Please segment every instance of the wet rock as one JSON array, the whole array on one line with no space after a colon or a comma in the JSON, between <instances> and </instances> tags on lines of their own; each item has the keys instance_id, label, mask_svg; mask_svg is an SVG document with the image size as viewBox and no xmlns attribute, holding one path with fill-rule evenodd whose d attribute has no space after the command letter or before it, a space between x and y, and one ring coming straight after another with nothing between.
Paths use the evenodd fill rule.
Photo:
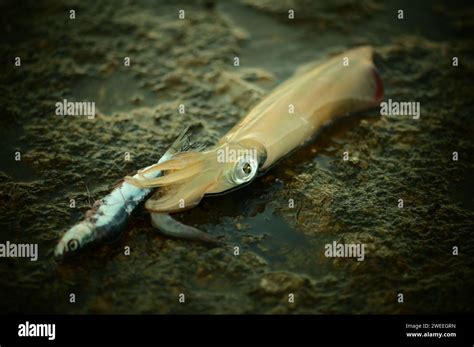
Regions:
<instances>
[{"instance_id":1,"label":"wet rock","mask_svg":"<svg viewBox=\"0 0 474 347\"><path fill-rule=\"evenodd\" d=\"M285 294L297 291L302 288L306 288L309 286L314 285L314 282L309 278L305 276L299 275L294 273L280 272L272 272L268 273L265 273L260 279L257 287L254 289L256 293L263 295L276 295Z\"/></svg>"}]
</instances>

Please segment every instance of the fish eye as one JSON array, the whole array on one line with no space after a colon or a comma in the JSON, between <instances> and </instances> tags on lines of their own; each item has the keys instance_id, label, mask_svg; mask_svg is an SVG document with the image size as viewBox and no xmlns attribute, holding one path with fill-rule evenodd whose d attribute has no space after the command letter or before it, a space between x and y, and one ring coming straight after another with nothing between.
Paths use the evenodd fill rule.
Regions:
<instances>
[{"instance_id":1,"label":"fish eye","mask_svg":"<svg viewBox=\"0 0 474 347\"><path fill-rule=\"evenodd\" d=\"M245 183L251 180L255 175L257 171L258 167L258 163L254 158L250 156L245 156L247 157L240 158L231 174L231 181L236 184L240 184Z\"/></svg>"},{"instance_id":2,"label":"fish eye","mask_svg":"<svg viewBox=\"0 0 474 347\"><path fill-rule=\"evenodd\" d=\"M79 247L79 243L77 239L72 239L67 243L67 247L69 251L74 251L78 249Z\"/></svg>"}]
</instances>

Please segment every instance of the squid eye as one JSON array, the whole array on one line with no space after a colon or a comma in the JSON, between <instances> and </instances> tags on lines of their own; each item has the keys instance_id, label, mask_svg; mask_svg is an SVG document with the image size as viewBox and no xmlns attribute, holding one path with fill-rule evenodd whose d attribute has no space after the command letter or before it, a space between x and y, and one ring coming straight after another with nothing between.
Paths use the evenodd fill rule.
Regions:
<instances>
[{"instance_id":1,"label":"squid eye","mask_svg":"<svg viewBox=\"0 0 474 347\"><path fill-rule=\"evenodd\" d=\"M252 169L250 164L249 163L245 163L243 167L242 166L242 170L245 175L249 175L251 173Z\"/></svg>"},{"instance_id":2,"label":"squid eye","mask_svg":"<svg viewBox=\"0 0 474 347\"><path fill-rule=\"evenodd\" d=\"M79 247L79 241L76 239L71 239L67 244L68 250L70 251L74 251L78 249Z\"/></svg>"},{"instance_id":3,"label":"squid eye","mask_svg":"<svg viewBox=\"0 0 474 347\"><path fill-rule=\"evenodd\" d=\"M241 184L250 181L255 175L257 171L258 165L257 161L251 156L247 156L240 159L237 163L231 175L231 179L233 183L237 184Z\"/></svg>"}]
</instances>

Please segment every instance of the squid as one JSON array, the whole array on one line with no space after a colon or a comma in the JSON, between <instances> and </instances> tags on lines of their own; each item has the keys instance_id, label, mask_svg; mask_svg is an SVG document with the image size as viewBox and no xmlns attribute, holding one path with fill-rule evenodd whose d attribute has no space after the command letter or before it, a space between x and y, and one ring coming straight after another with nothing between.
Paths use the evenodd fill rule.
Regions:
<instances>
[{"instance_id":1,"label":"squid","mask_svg":"<svg viewBox=\"0 0 474 347\"><path fill-rule=\"evenodd\" d=\"M170 230L167 214L178 212L194 207L200 203L204 196L226 193L248 184L294 150L312 140L321 128L338 119L349 114L376 107L382 101L384 92L381 79L373 62L373 47L364 46L349 50L330 59L325 62L297 74L280 85L258 104L211 148L178 152L169 159L142 170L132 177L126 176L125 181L141 189L159 188L152 197L146 201L145 207L151 214L153 226ZM163 172L161 176L151 174L155 172ZM180 236L178 231L174 236Z\"/></svg>"},{"instance_id":2,"label":"squid","mask_svg":"<svg viewBox=\"0 0 474 347\"><path fill-rule=\"evenodd\" d=\"M178 137L157 163L139 171L133 177L127 176L123 182L102 199L97 201L86 214L85 218L65 232L54 249L54 257L61 258L86 247L116 236L124 229L132 213L145 201L145 207L151 214L152 225L165 235L214 243L223 243L213 236L196 228L184 224L171 217L170 213L180 212L198 205L204 196L225 193L248 184L290 153L313 139L321 128L343 116L377 106L383 98L383 85L373 62L373 48L365 46L350 50L332 58L326 62L302 71L279 86L257 105L210 149L190 141L186 128ZM153 195L152 188L159 188Z\"/></svg>"}]
</instances>

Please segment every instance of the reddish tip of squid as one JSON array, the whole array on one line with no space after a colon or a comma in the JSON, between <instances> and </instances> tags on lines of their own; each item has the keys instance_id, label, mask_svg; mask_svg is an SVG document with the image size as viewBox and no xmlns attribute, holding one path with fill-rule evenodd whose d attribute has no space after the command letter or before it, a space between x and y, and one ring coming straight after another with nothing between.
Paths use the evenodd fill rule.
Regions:
<instances>
[{"instance_id":1,"label":"reddish tip of squid","mask_svg":"<svg viewBox=\"0 0 474 347\"><path fill-rule=\"evenodd\" d=\"M383 83L381 79L377 69L375 67L372 71L374 79L376 84L375 93L375 104L379 104L383 99L384 95L384 90Z\"/></svg>"}]
</instances>

